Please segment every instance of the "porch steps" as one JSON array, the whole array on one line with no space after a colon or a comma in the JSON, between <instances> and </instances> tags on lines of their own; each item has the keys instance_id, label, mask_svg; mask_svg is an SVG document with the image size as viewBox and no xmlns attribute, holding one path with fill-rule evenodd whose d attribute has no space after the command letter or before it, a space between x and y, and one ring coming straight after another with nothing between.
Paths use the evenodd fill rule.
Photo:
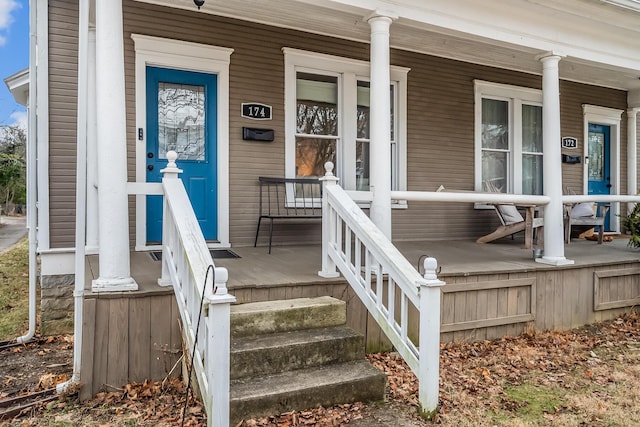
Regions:
<instances>
[{"instance_id":1,"label":"porch steps","mask_svg":"<svg viewBox=\"0 0 640 427\"><path fill-rule=\"evenodd\" d=\"M357 401L374 401L383 400L386 376L364 360L364 337L346 326L346 303L330 297L320 297L242 304L231 306L231 383L230 398L231 424L235 425L239 420L291 411Z\"/></svg>"}]
</instances>

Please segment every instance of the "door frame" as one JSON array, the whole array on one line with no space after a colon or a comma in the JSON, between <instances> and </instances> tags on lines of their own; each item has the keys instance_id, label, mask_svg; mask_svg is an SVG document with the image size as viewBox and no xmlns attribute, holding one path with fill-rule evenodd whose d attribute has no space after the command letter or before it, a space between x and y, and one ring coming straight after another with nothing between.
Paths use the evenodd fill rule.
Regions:
<instances>
[{"instance_id":1,"label":"door frame","mask_svg":"<svg viewBox=\"0 0 640 427\"><path fill-rule=\"evenodd\" d=\"M230 59L233 49L136 34L132 34L135 53L135 108L136 114L135 141L135 183L146 183L146 66L153 66L208 73L217 75L217 146L218 228L218 241L207 243L210 248L230 248L229 233L229 80L229 69ZM160 249L160 245L146 245L146 194L136 194L135 211L135 251ZM138 129L143 129L141 139L138 134ZM180 158L176 161L180 168Z\"/></svg>"},{"instance_id":2,"label":"door frame","mask_svg":"<svg viewBox=\"0 0 640 427\"><path fill-rule=\"evenodd\" d=\"M586 160L588 157L588 144L589 124L603 125L610 127L610 182L612 186L610 192L611 195L620 195L620 126L623 110L586 104L583 104L583 142L584 140L583 154L585 161L583 164L583 194L588 194L588 165ZM620 203L612 203L610 211L610 228L612 232L620 232L620 222L619 218L620 210Z\"/></svg>"}]
</instances>

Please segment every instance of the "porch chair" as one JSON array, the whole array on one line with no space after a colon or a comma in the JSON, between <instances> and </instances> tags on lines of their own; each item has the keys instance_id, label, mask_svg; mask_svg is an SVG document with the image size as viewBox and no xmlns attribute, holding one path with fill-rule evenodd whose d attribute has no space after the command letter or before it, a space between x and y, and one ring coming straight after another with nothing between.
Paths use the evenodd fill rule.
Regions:
<instances>
[{"instance_id":1,"label":"porch chair","mask_svg":"<svg viewBox=\"0 0 640 427\"><path fill-rule=\"evenodd\" d=\"M564 221L565 243L570 244L572 226L588 226L588 228L598 226L598 244L602 244L604 237L604 222L610 206L607 204L600 204L593 202L584 202L586 203L568 204L564 205L565 210Z\"/></svg>"},{"instance_id":2,"label":"porch chair","mask_svg":"<svg viewBox=\"0 0 640 427\"><path fill-rule=\"evenodd\" d=\"M493 204L494 209L501 223L494 231L477 239L476 243L487 243L525 230L525 248L530 249L533 245L533 235L536 229L544 226L544 219L534 217L535 206L524 206L527 210L526 215L527 219L524 218L515 205L505 204Z\"/></svg>"},{"instance_id":3,"label":"porch chair","mask_svg":"<svg viewBox=\"0 0 640 427\"><path fill-rule=\"evenodd\" d=\"M533 236L536 228L542 227L545 224L543 218L535 218L535 205L522 205L526 210L526 219L524 219L516 206L512 204L492 204L501 224L496 230L489 234L481 237L475 242L480 243L487 243L510 235L512 236L521 231L525 231L525 248L530 249L533 245ZM494 193L499 193L501 192L491 180L485 180L484 185L489 192Z\"/></svg>"}]
</instances>

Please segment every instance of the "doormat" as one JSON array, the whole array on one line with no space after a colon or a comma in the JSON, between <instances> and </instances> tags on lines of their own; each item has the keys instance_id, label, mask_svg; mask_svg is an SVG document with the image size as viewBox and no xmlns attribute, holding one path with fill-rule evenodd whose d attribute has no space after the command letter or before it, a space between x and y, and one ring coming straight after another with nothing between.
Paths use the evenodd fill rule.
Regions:
<instances>
[{"instance_id":1,"label":"doormat","mask_svg":"<svg viewBox=\"0 0 640 427\"><path fill-rule=\"evenodd\" d=\"M214 249L210 250L211 255L214 259L227 259L240 258L240 256L230 250L224 249ZM151 251L150 254L151 258L155 261L162 261L162 251Z\"/></svg>"}]
</instances>

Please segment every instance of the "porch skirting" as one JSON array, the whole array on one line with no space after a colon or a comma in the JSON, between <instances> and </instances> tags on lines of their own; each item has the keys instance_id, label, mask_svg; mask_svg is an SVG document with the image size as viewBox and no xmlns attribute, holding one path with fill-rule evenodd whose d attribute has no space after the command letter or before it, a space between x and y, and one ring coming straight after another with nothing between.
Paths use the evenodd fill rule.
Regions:
<instances>
[{"instance_id":1,"label":"porch skirting","mask_svg":"<svg viewBox=\"0 0 640 427\"><path fill-rule=\"evenodd\" d=\"M147 379L161 380L172 372L173 377L181 374L180 366L172 370L182 354L182 343L178 312L172 288L163 288L157 287L152 291L87 294L84 300L81 383L80 399L85 400L104 390L113 390L131 382L141 382Z\"/></svg>"},{"instance_id":2,"label":"porch skirting","mask_svg":"<svg viewBox=\"0 0 640 427\"><path fill-rule=\"evenodd\" d=\"M447 283L443 288L441 311L441 342L470 341L499 338L536 330L563 330L599 321L612 319L640 304L640 261L545 268L532 263L534 268L500 272L444 274L439 277ZM161 380L169 374L182 353L182 341L173 289L155 286L136 292L86 294L84 302L84 315L81 384L81 398L86 399L105 389L120 387L127 383L149 379ZM347 304L347 325L366 335L367 352L391 350L391 345L350 287L343 279L319 279L313 282L280 284L231 286L229 292L236 296L238 303L265 301L306 297L329 296L344 300ZM417 340L418 312L409 312L409 335ZM171 375L181 375L178 366Z\"/></svg>"}]
</instances>

